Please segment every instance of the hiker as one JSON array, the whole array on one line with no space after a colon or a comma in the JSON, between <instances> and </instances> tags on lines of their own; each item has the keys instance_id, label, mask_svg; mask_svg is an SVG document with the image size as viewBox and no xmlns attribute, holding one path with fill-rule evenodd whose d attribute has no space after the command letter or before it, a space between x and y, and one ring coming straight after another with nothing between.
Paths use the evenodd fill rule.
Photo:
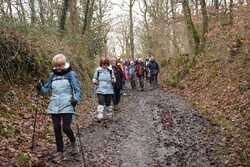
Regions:
<instances>
[{"instance_id":1,"label":"hiker","mask_svg":"<svg viewBox=\"0 0 250 167\"><path fill-rule=\"evenodd\" d=\"M129 68L128 66L129 78L131 83L131 87L134 91L136 89L135 74L136 70L135 72L136 68L136 67L133 61L131 61L130 64Z\"/></svg>"},{"instance_id":2,"label":"hiker","mask_svg":"<svg viewBox=\"0 0 250 167\"><path fill-rule=\"evenodd\" d=\"M121 95L121 91L123 87L123 83L124 77L122 68L117 64L117 60L116 58L112 58L109 60L111 65L112 65L112 68L114 72L115 80L116 78L116 83L114 85L114 99L113 97L114 110L117 111L117 105L119 104Z\"/></svg>"},{"instance_id":3,"label":"hiker","mask_svg":"<svg viewBox=\"0 0 250 167\"><path fill-rule=\"evenodd\" d=\"M136 68L136 74L139 80L139 83L141 91L144 91L144 72L148 71L147 67L144 63L142 58L139 58L138 61Z\"/></svg>"},{"instance_id":4,"label":"hiker","mask_svg":"<svg viewBox=\"0 0 250 167\"><path fill-rule=\"evenodd\" d=\"M146 81L149 81L150 80L149 71L150 70L146 70L145 73L146 77ZM149 58L146 58L145 61L145 65L148 66L148 65L150 62L149 63Z\"/></svg>"},{"instance_id":5,"label":"hiker","mask_svg":"<svg viewBox=\"0 0 250 167\"><path fill-rule=\"evenodd\" d=\"M124 63L123 66L125 79L126 80L130 79L129 78L128 67L126 63Z\"/></svg>"},{"instance_id":6,"label":"hiker","mask_svg":"<svg viewBox=\"0 0 250 167\"><path fill-rule=\"evenodd\" d=\"M61 119L63 123L63 131L67 136L71 142L71 152L74 154L78 153L78 148L74 134L70 126L75 109L76 106L81 97L81 92L77 75L72 69L71 65L67 61L66 57L62 54L56 54L52 60L52 63L54 67L52 70L47 81L44 86L39 82L36 87L36 88L40 94L47 95L52 91L52 96L50 97L50 101L48 107L48 114L50 114L52 118L54 129L55 137L57 148L57 152L53 156L53 161L57 163L61 161L64 157L64 147L61 126Z\"/></svg>"},{"instance_id":7,"label":"hiker","mask_svg":"<svg viewBox=\"0 0 250 167\"><path fill-rule=\"evenodd\" d=\"M93 83L97 85L96 93L98 97L98 102L99 104L97 108L98 114L97 119L98 117L98 121L100 121L103 119L104 115L104 106L106 106L106 114L107 118L111 120L112 118L112 109L111 102L114 92L113 87L113 83L117 82L114 76L114 73L111 66L110 65L109 59L105 58L102 58L100 61L100 66L97 68L96 69L93 79Z\"/></svg>"},{"instance_id":8,"label":"hiker","mask_svg":"<svg viewBox=\"0 0 250 167\"><path fill-rule=\"evenodd\" d=\"M158 64L155 60L154 57L151 57L150 60L150 62L147 67L149 68L150 72L151 88L158 88L158 74L160 71L159 65Z\"/></svg>"}]
</instances>

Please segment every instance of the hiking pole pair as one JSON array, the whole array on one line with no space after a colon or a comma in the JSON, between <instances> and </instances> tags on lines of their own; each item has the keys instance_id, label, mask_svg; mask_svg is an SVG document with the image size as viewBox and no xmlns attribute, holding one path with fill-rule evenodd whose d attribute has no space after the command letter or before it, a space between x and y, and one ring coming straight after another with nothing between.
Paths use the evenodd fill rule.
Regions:
<instances>
[{"instance_id":1,"label":"hiking pole pair","mask_svg":"<svg viewBox=\"0 0 250 167\"><path fill-rule=\"evenodd\" d=\"M32 145L31 149L33 150L35 145L35 140L34 142L35 136L36 125L37 115L38 109L39 95L39 90L37 93L37 97L36 108L35 117L33 127L32 143ZM41 84L41 80L39 80L39 84Z\"/></svg>"}]
</instances>

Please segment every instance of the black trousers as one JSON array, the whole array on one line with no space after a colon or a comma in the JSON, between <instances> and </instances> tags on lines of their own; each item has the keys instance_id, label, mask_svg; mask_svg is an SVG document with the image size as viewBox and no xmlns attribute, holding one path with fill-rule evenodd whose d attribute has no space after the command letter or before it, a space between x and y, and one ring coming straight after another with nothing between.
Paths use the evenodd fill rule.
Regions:
<instances>
[{"instance_id":1,"label":"black trousers","mask_svg":"<svg viewBox=\"0 0 250 167\"><path fill-rule=\"evenodd\" d=\"M140 76L138 76L140 88L142 88L143 90L144 86L144 78L141 74Z\"/></svg>"},{"instance_id":2,"label":"black trousers","mask_svg":"<svg viewBox=\"0 0 250 167\"><path fill-rule=\"evenodd\" d=\"M150 76L152 77L150 78L151 80L151 84L150 82L151 86L156 87L157 87L158 83L158 74L155 74Z\"/></svg>"},{"instance_id":3,"label":"black trousers","mask_svg":"<svg viewBox=\"0 0 250 167\"><path fill-rule=\"evenodd\" d=\"M111 94L98 94L98 101L100 105L104 105L109 106L111 105L112 96L114 95Z\"/></svg>"},{"instance_id":4,"label":"black trousers","mask_svg":"<svg viewBox=\"0 0 250 167\"><path fill-rule=\"evenodd\" d=\"M113 103L114 105L118 105L120 101L121 97L121 89L114 88L114 94Z\"/></svg>"},{"instance_id":5,"label":"black trousers","mask_svg":"<svg viewBox=\"0 0 250 167\"><path fill-rule=\"evenodd\" d=\"M72 143L74 143L76 140L72 130L70 126L72 119L73 114L69 113L66 113L62 114L51 114L52 119L53 121L55 137L56 141L57 149L58 152L63 152L64 147L62 134L61 123L61 119L63 122L63 131L67 136Z\"/></svg>"},{"instance_id":6,"label":"black trousers","mask_svg":"<svg viewBox=\"0 0 250 167\"><path fill-rule=\"evenodd\" d=\"M133 75L130 79L131 84L131 88L134 90L136 87L135 75L134 77Z\"/></svg>"}]
</instances>

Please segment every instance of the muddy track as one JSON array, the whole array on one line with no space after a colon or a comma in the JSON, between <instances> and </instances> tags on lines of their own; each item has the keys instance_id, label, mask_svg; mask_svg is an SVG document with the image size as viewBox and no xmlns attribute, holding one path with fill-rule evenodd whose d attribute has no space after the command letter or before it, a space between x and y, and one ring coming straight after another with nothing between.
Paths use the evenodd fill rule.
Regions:
<instances>
[{"instance_id":1,"label":"muddy track","mask_svg":"<svg viewBox=\"0 0 250 167\"><path fill-rule=\"evenodd\" d=\"M127 90L127 96L123 96L122 102L119 107L120 111L118 113L116 122L105 121L101 123L94 123L93 125L83 129L82 138L85 154L85 162L87 166L106 167L145 167L149 166L154 167L205 167L220 166L212 158L211 143L215 140L208 137L207 130L210 125L208 121L203 118L180 97L172 93L167 92L160 89L156 89L151 91L135 91ZM82 166L81 156L74 157L67 152L67 160L63 161L59 166ZM49 161L45 164L48 166L57 166Z\"/></svg>"}]
</instances>

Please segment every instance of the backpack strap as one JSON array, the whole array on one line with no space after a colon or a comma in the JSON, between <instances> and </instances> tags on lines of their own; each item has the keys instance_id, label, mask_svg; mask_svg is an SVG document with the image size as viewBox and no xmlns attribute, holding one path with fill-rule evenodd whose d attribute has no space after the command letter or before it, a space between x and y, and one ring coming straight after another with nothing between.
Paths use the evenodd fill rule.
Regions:
<instances>
[{"instance_id":1,"label":"backpack strap","mask_svg":"<svg viewBox=\"0 0 250 167\"><path fill-rule=\"evenodd\" d=\"M110 73L111 80L112 82L112 70L108 69Z\"/></svg>"},{"instance_id":2,"label":"backpack strap","mask_svg":"<svg viewBox=\"0 0 250 167\"><path fill-rule=\"evenodd\" d=\"M112 79L112 70L108 69L108 70L110 73L111 81ZM97 80L99 80L99 76L100 72L98 70L97 72Z\"/></svg>"},{"instance_id":3,"label":"backpack strap","mask_svg":"<svg viewBox=\"0 0 250 167\"><path fill-rule=\"evenodd\" d=\"M99 75L100 73L97 69L97 80L99 80Z\"/></svg>"},{"instance_id":4,"label":"backpack strap","mask_svg":"<svg viewBox=\"0 0 250 167\"><path fill-rule=\"evenodd\" d=\"M49 79L52 81L54 77L55 73L54 75L54 72L51 72L49 76Z\"/></svg>"},{"instance_id":5,"label":"backpack strap","mask_svg":"<svg viewBox=\"0 0 250 167\"><path fill-rule=\"evenodd\" d=\"M71 72L71 71L66 74L65 75L71 86L72 91L73 91L72 82L71 81L71 77L70 72ZM55 73L53 72L51 72L49 76L49 78L51 81L52 83L53 81L53 77L54 79Z\"/></svg>"}]
</instances>

